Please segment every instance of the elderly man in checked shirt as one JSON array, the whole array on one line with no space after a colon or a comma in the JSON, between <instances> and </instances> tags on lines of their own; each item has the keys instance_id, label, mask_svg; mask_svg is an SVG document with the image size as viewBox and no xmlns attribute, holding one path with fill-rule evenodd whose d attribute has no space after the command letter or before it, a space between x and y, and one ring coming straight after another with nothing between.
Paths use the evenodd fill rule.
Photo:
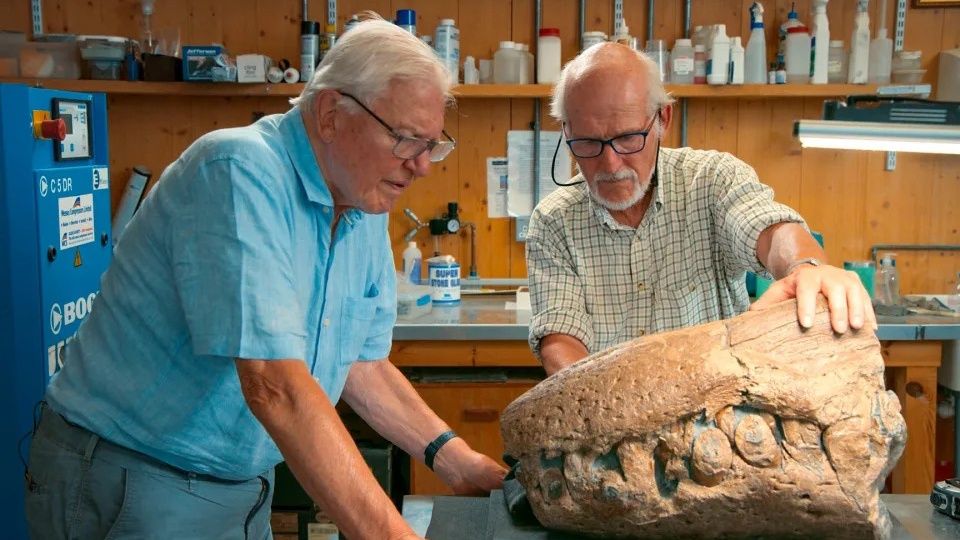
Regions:
<instances>
[{"instance_id":1,"label":"elderly man in checked shirt","mask_svg":"<svg viewBox=\"0 0 960 540\"><path fill-rule=\"evenodd\" d=\"M855 274L827 264L824 252L807 230L800 214L774 201L772 189L759 182L755 170L730 154L704 150L660 148L662 136L672 120L672 101L658 78L658 68L649 58L622 45L609 43L593 46L566 65L555 88L551 114L563 124L564 135L580 171L571 186L558 189L539 203L532 215L527 240L527 258L533 309L529 342L550 375L595 352L644 335L732 317L751 308L744 281L746 270L771 273L777 280L753 308L796 297L799 323L807 328L812 322L817 294L822 293L828 300L833 328L839 333L864 327L877 328L870 298Z\"/></svg>"}]
</instances>

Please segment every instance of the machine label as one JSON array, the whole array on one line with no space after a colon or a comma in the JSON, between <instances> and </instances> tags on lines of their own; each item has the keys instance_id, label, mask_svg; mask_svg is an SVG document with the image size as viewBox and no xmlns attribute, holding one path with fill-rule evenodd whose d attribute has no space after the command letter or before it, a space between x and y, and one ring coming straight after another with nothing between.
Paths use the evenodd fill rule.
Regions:
<instances>
[{"instance_id":1,"label":"machine label","mask_svg":"<svg viewBox=\"0 0 960 540\"><path fill-rule=\"evenodd\" d=\"M105 167L96 167L92 169L92 174L93 190L105 190L109 189L109 169Z\"/></svg>"},{"instance_id":2,"label":"machine label","mask_svg":"<svg viewBox=\"0 0 960 540\"><path fill-rule=\"evenodd\" d=\"M40 195L45 198L48 193L54 194L65 193L73 192L72 177L48 178L45 176L41 176L39 182Z\"/></svg>"},{"instance_id":3,"label":"machine label","mask_svg":"<svg viewBox=\"0 0 960 540\"><path fill-rule=\"evenodd\" d=\"M98 293L94 292L85 297L81 297L61 305L57 303L52 304L50 311L50 329L54 335L58 335L64 327L74 323L83 319L90 311Z\"/></svg>"},{"instance_id":4,"label":"machine label","mask_svg":"<svg viewBox=\"0 0 960 540\"><path fill-rule=\"evenodd\" d=\"M62 250L92 242L94 241L94 210L92 194L84 194L74 197L62 197L58 199L59 213L59 223L60 249Z\"/></svg>"}]
</instances>

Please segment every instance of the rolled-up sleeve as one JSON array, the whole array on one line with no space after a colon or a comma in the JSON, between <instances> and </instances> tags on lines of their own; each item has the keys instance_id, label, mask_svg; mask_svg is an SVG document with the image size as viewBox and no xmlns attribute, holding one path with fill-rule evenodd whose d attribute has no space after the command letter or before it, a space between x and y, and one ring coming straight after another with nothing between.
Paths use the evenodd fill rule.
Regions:
<instances>
[{"instance_id":1,"label":"rolled-up sleeve","mask_svg":"<svg viewBox=\"0 0 960 540\"><path fill-rule=\"evenodd\" d=\"M757 246L760 235L766 228L779 223L786 222L805 224L799 213L789 207L774 200L774 192L770 187L760 182L754 169L735 157L728 155L718 163L716 171L714 217L717 228L717 237L729 271L736 272L749 269L765 275L766 271L757 256Z\"/></svg>"},{"instance_id":2,"label":"rolled-up sleeve","mask_svg":"<svg viewBox=\"0 0 960 540\"><path fill-rule=\"evenodd\" d=\"M575 262L564 237L562 220L535 210L530 221L526 243L526 257L531 297L532 316L530 325L529 342L532 351L540 357L540 339L549 334L565 334L578 338L590 351L594 337L592 318L586 311L584 297L585 292L582 281L577 272Z\"/></svg>"},{"instance_id":3,"label":"rolled-up sleeve","mask_svg":"<svg viewBox=\"0 0 960 540\"><path fill-rule=\"evenodd\" d=\"M292 256L295 252L290 231L290 216L277 192L270 184L270 176L235 158L218 158L197 166L194 183L195 200L183 210L170 226L169 247L175 281L190 335L193 354L262 359L305 358L306 336L303 308L297 298Z\"/></svg>"}]
</instances>

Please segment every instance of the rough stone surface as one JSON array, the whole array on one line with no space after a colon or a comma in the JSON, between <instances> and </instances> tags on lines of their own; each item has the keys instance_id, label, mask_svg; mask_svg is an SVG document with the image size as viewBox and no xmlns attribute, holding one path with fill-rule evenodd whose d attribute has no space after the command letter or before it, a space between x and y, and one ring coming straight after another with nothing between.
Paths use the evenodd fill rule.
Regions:
<instances>
[{"instance_id":1,"label":"rough stone surface","mask_svg":"<svg viewBox=\"0 0 960 540\"><path fill-rule=\"evenodd\" d=\"M511 404L503 414L501 426L506 452L522 461L519 476L537 517L546 527L611 537L702 538L753 536L836 538L884 538L890 534L890 519L878 496L880 487L902 453L907 431L896 395L884 389L884 367L877 338L869 331L834 335L824 303L819 303L814 327L804 332L796 321L796 303L790 300L766 310L683 330L644 337L596 354L542 382Z\"/></svg>"}]
</instances>

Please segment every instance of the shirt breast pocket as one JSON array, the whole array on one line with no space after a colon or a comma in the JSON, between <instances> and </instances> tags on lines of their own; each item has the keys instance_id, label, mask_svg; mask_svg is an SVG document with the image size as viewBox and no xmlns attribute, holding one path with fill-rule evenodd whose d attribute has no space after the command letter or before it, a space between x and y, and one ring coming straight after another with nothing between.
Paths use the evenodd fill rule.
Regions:
<instances>
[{"instance_id":1,"label":"shirt breast pocket","mask_svg":"<svg viewBox=\"0 0 960 540\"><path fill-rule=\"evenodd\" d=\"M358 359L376 315L377 308L380 302L380 293L374 285L369 292L373 296L357 297L347 297L343 299L340 339L339 347L341 364L351 364Z\"/></svg>"},{"instance_id":2,"label":"shirt breast pocket","mask_svg":"<svg viewBox=\"0 0 960 540\"><path fill-rule=\"evenodd\" d=\"M660 332L689 327L708 322L706 307L702 290L696 283L691 283L683 287L656 291L655 297L654 330Z\"/></svg>"}]
</instances>

